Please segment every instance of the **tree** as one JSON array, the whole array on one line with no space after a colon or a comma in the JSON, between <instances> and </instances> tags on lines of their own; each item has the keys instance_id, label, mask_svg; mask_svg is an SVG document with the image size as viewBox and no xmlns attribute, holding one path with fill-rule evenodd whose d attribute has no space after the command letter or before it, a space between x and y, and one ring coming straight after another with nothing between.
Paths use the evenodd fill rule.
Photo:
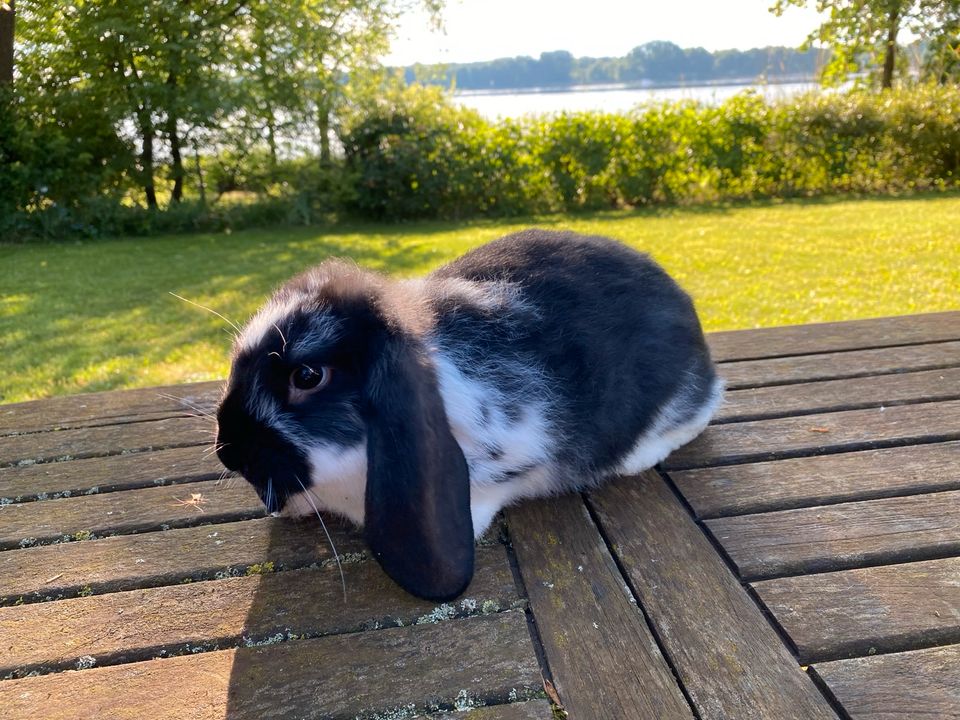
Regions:
<instances>
[{"instance_id":1,"label":"tree","mask_svg":"<svg viewBox=\"0 0 960 720\"><path fill-rule=\"evenodd\" d=\"M38 89L40 101L52 109L79 97L98 111L116 135L135 127L139 149L138 176L148 207L157 207L155 168L158 142L165 137L171 154L173 180L172 201L179 201L183 192L181 121L208 126L214 122L223 97L222 49L224 33L229 32L246 0L129 0L121 4L107 0L88 0L82 4L59 1L22 0L22 40L25 48L23 68L29 80L23 86ZM73 102L70 113L89 113Z\"/></svg>"},{"instance_id":2,"label":"tree","mask_svg":"<svg viewBox=\"0 0 960 720\"><path fill-rule=\"evenodd\" d=\"M0 84L12 85L14 73L14 46L15 24L15 7L14 0L0 0Z\"/></svg>"},{"instance_id":3,"label":"tree","mask_svg":"<svg viewBox=\"0 0 960 720\"><path fill-rule=\"evenodd\" d=\"M883 89L891 88L898 65L898 37L904 29L928 39L938 38L948 31L960 10L960 0L815 0L817 11L827 14L827 18L807 39L806 48L818 41L832 50L831 60L824 70L825 81L842 81L860 69L863 58L872 66L881 65L880 84ZM778 0L770 11L781 16L789 6L805 7L813 0Z\"/></svg>"},{"instance_id":4,"label":"tree","mask_svg":"<svg viewBox=\"0 0 960 720\"><path fill-rule=\"evenodd\" d=\"M19 0L18 37L22 58L20 69L39 117L54 117L65 126L77 124L77 113L102 124L94 134L105 132L135 144L138 158L136 177L148 207L158 207L157 170L169 156L172 202L179 202L185 189L184 151L200 142L228 138L235 153L241 155L266 140L275 162L279 133L287 130L289 137L306 137L323 158L330 155L331 115L336 112L348 75L375 64L388 47L389 36L403 10L422 3L436 15L442 0L73 0Z\"/></svg>"}]
</instances>

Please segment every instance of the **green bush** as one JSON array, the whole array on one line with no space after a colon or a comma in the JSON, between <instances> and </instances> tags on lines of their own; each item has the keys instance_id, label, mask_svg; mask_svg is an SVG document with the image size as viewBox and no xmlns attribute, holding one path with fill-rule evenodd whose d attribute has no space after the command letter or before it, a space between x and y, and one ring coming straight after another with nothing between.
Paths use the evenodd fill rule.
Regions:
<instances>
[{"instance_id":1,"label":"green bush","mask_svg":"<svg viewBox=\"0 0 960 720\"><path fill-rule=\"evenodd\" d=\"M151 211L130 205L129 148L115 148L117 157L109 162L110 137L79 139L54 125L0 124L0 231L7 237L122 234L129 235L323 222L347 214L382 220L533 214L586 209L850 193L871 194L950 189L960 187L960 95L955 87L923 86L882 93L815 93L771 104L749 91L715 107L688 102L648 105L625 114L573 113L490 122L471 110L456 106L440 89L414 86L389 89L340 120L343 157L324 164L312 157L274 161L263 149L202 159L208 203L194 200ZM187 196L199 197L192 173ZM240 194L246 202L225 200Z\"/></svg>"},{"instance_id":2,"label":"green bush","mask_svg":"<svg viewBox=\"0 0 960 720\"><path fill-rule=\"evenodd\" d=\"M951 87L917 87L880 95L857 92L842 94L815 93L784 102L768 103L755 93L743 93L716 107L687 102L646 106L626 114L570 113L489 123L468 110L455 108L437 90L411 87L386 99L354 120L345 137L347 165L357 174L353 212L382 219L429 217L458 218L469 214L506 215L657 204L850 193L884 193L957 187L960 176L960 95Z\"/></svg>"}]
</instances>

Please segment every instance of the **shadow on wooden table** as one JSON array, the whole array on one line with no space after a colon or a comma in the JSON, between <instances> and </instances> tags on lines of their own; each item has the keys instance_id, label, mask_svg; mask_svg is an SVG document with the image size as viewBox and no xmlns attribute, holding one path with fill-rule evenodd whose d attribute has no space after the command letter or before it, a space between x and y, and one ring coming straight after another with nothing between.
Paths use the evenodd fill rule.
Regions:
<instances>
[{"instance_id":1,"label":"shadow on wooden table","mask_svg":"<svg viewBox=\"0 0 960 720\"><path fill-rule=\"evenodd\" d=\"M247 572L261 573L250 595L241 645L233 653L228 686L226 716L231 720L306 717L363 717L415 711L419 713L515 702L542 696L542 684L523 609L525 601L519 594L504 547L496 536L479 542L474 580L459 601L439 605L405 594L368 556L359 532L344 522L323 517L342 564L338 567L326 535L317 519L293 520L272 517L265 556L269 561Z\"/></svg>"},{"instance_id":2,"label":"shadow on wooden table","mask_svg":"<svg viewBox=\"0 0 960 720\"><path fill-rule=\"evenodd\" d=\"M337 695L349 692L349 678L339 677L342 665L336 634L363 629L363 621L355 622L356 613L348 612L362 581L355 567L362 564L363 543L358 533L344 522L328 516L324 519L345 572L342 580L330 543L317 518L298 520L272 517L263 563L249 567L246 574L259 574L258 583L250 601L240 647L235 651L229 682L226 717L232 720L309 716L331 699L325 697L330 688L342 688ZM333 634L320 640L300 640Z\"/></svg>"}]
</instances>

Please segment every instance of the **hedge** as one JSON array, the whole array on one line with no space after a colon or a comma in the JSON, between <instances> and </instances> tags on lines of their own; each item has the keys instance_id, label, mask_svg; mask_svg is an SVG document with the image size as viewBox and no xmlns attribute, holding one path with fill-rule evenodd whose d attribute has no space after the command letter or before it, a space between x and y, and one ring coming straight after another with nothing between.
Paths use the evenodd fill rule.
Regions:
<instances>
[{"instance_id":1,"label":"hedge","mask_svg":"<svg viewBox=\"0 0 960 720\"><path fill-rule=\"evenodd\" d=\"M885 92L814 93L774 103L748 91L716 107L688 102L646 105L624 114L585 112L492 121L456 104L437 89L414 86L391 91L341 121L341 157L325 165L312 158L289 159L265 176L263 153L250 153L251 168L240 167L230 180L254 199L241 204L186 202L158 212L131 206L129 191L122 195L114 172L106 186L76 194L94 183L87 177L64 183L64 173L83 175L83 166L53 167L58 183L42 183L43 169L16 162L0 162L0 184L7 202L0 202L0 238L18 238L213 230L278 224L311 224L349 216L382 220L524 215L606 208L847 194L884 194L957 188L960 184L960 88L947 86L921 86ZM12 146L20 159L44 155L22 147L30 137L0 134L0 156ZM30 188L42 184L45 195L40 203ZM60 198L52 188L63 185L72 191Z\"/></svg>"}]
</instances>

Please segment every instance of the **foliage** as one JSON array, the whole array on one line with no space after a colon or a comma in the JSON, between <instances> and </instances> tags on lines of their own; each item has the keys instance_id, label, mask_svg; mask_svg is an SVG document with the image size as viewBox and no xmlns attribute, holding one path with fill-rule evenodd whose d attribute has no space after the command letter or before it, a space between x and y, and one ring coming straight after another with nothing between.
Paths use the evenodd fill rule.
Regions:
<instances>
[{"instance_id":1,"label":"foliage","mask_svg":"<svg viewBox=\"0 0 960 720\"><path fill-rule=\"evenodd\" d=\"M821 25L809 35L807 46L817 41L831 50L831 60L824 70L824 78L827 82L841 83L863 67L874 69L883 68L878 80L882 88L890 88L899 65L902 69L904 63L898 63L898 37L903 30L910 31L935 47L956 36L960 15L960 0L816 0L816 9L827 17ZM780 16L791 6L805 7L814 0L777 0L770 10Z\"/></svg>"},{"instance_id":2,"label":"foliage","mask_svg":"<svg viewBox=\"0 0 960 720\"><path fill-rule=\"evenodd\" d=\"M364 71L386 50L389 35L402 11L419 0L132 0L120 3L109 0L20 0L16 5L17 72L13 85L21 124L51 123L69 141L82 135L123 147L123 153L90 154L92 162L118 156L124 163L125 188L111 188L92 173L96 192L84 194L85 201L113 189L118 197L155 209L166 196L172 204L183 199L188 172L185 155L227 147L239 156L266 145L272 165L276 165L285 141L294 149L319 148L322 161L329 159L330 119L345 94L346 76ZM420 0L431 11L437 13L441 0ZM55 193L49 199L61 206L70 205L67 198ZM21 210L44 199L33 198L16 204Z\"/></svg>"},{"instance_id":3,"label":"foliage","mask_svg":"<svg viewBox=\"0 0 960 720\"><path fill-rule=\"evenodd\" d=\"M471 111L453 107L434 89L407 88L393 93L356 117L344 134L347 167L356 177L352 209L361 215L385 219L455 218L478 214L495 215L768 197L808 196L841 193L884 193L956 187L960 181L960 95L948 88L921 87L879 97L863 92L807 95L790 102L769 104L749 92L713 108L689 102L646 106L624 115L568 112L551 117L485 122Z\"/></svg>"},{"instance_id":4,"label":"foliage","mask_svg":"<svg viewBox=\"0 0 960 720\"><path fill-rule=\"evenodd\" d=\"M141 238L26 244L1 244L0 344L4 349L4 373L0 374L0 402L87 391L222 378L228 370L230 330L222 321L169 295L169 291L214 309L237 322L246 321L279 282L330 256L347 257L366 267L402 276L419 275L481 243L533 224L611 236L651 253L693 294L705 326L711 330L845 319L960 308L960 244L955 240L960 194L894 199L801 201L611 212L492 221L341 225L319 229L281 229Z\"/></svg>"},{"instance_id":5,"label":"foliage","mask_svg":"<svg viewBox=\"0 0 960 720\"><path fill-rule=\"evenodd\" d=\"M877 194L949 189L960 185L960 95L953 88L933 85L898 90L878 96L867 92L813 94L770 104L754 93L741 94L717 107L686 102L644 105L627 114L572 113L489 122L473 111L455 105L440 89L395 84L353 97L338 127L345 157L324 162L313 156L275 160L265 146L196 156L197 171L187 177L183 206L157 210L119 199L133 156L129 148L109 133L102 137L33 118L26 123L11 105L15 123L0 131L0 151L14 160L0 167L4 232L11 238L155 234L160 232L232 230L266 224L310 224L347 216L388 220L500 216L726 200L859 193ZM169 177L158 182L158 191L168 193L172 184Z\"/></svg>"},{"instance_id":6,"label":"foliage","mask_svg":"<svg viewBox=\"0 0 960 720\"><path fill-rule=\"evenodd\" d=\"M820 53L812 49L803 51L782 47L769 47L746 50L724 50L711 53L701 48L682 48L670 42L654 41L634 48L625 57L577 58L565 51L543 53L537 58L523 56L482 62L442 65L415 65L403 69L407 81L468 89L502 89L618 83L698 81L726 80L775 76L811 76L816 73Z\"/></svg>"}]
</instances>

